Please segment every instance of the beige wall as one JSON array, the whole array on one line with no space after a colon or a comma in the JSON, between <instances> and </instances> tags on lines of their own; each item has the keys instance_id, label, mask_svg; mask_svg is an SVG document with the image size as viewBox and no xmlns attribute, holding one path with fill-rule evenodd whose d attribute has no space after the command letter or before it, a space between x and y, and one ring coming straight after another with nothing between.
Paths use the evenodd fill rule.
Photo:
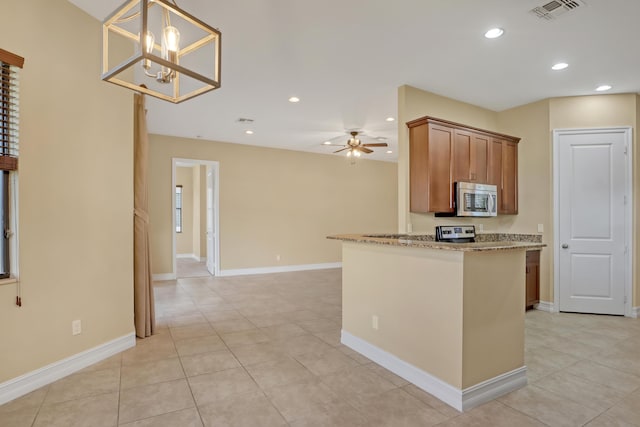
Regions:
<instances>
[{"instance_id":1,"label":"beige wall","mask_svg":"<svg viewBox=\"0 0 640 427\"><path fill-rule=\"evenodd\" d=\"M399 109L399 160L398 164L399 200L399 229L405 232L407 223L412 223L414 233L433 233L435 225L451 223L483 224L485 232L495 231L537 234L537 224L543 224L543 242L549 245L541 252L541 300L553 302L553 156L552 129L618 126L632 126L636 148L638 141L636 129L640 119L640 96L631 94L570 97L549 99L503 111L498 113L436 95L408 86L401 86L398 93ZM516 136L521 138L518 149L519 165L518 175L519 185L519 214L479 220L463 218L434 218L433 214L414 214L409 212L408 187L408 134L405 122L427 115ZM636 225L640 204L640 175L637 171L634 175L635 198L634 236L636 236L634 247L636 260L640 257L640 241ZM634 306L640 306L640 294L634 259ZM636 172L640 150L635 148L633 163Z\"/></svg>"},{"instance_id":2,"label":"beige wall","mask_svg":"<svg viewBox=\"0 0 640 427\"><path fill-rule=\"evenodd\" d=\"M343 268L342 283L343 317L342 326L343 330L385 351L457 388L463 388L463 277L463 252L373 245L343 242ZM372 328L372 315L378 316L378 331Z\"/></svg>"},{"instance_id":3,"label":"beige wall","mask_svg":"<svg viewBox=\"0 0 640 427\"><path fill-rule=\"evenodd\" d=\"M363 160L352 166L345 157L324 155L198 140L152 135L150 155L150 217L153 270L155 274L172 273L171 244L171 170L172 158L196 159L218 161L220 165L220 248L221 270L339 262L341 258L340 244L326 239L327 234L394 231L397 223L397 169L394 163Z\"/></svg>"},{"instance_id":4,"label":"beige wall","mask_svg":"<svg viewBox=\"0 0 640 427\"><path fill-rule=\"evenodd\" d=\"M542 235L543 243L549 245L541 251L540 296L542 301L553 301L553 192L552 145L550 141L549 118L549 101L545 100L503 111L498 114L499 128L502 132L521 137L518 150L519 215L504 215L484 222L492 222L484 228L504 232L537 233L537 225L542 223L544 231Z\"/></svg>"},{"instance_id":5,"label":"beige wall","mask_svg":"<svg viewBox=\"0 0 640 427\"><path fill-rule=\"evenodd\" d=\"M176 254L194 254L194 231L193 227L194 221L194 186L193 167L176 167L176 185L182 185L183 204L182 221L182 232L176 233Z\"/></svg>"},{"instance_id":6,"label":"beige wall","mask_svg":"<svg viewBox=\"0 0 640 427\"><path fill-rule=\"evenodd\" d=\"M16 284L0 285L0 383L122 336L133 333L132 250L133 93L101 81L99 77L101 60L101 28L99 22L65 1L24 0L3 0L0 16L0 38L3 48L25 57L25 66L21 73L21 125L19 179L19 268L23 307L15 307ZM71 323L75 318L82 320L82 335L71 336Z\"/></svg>"},{"instance_id":7,"label":"beige wall","mask_svg":"<svg viewBox=\"0 0 640 427\"><path fill-rule=\"evenodd\" d=\"M524 311L522 307L525 289L525 250L464 252L419 248L411 248L343 242L343 330L460 389L466 388L524 366ZM372 318L378 316L378 330L372 328ZM523 284L514 288L513 283Z\"/></svg>"},{"instance_id":8,"label":"beige wall","mask_svg":"<svg viewBox=\"0 0 640 427\"><path fill-rule=\"evenodd\" d=\"M525 330L524 310L521 303L525 300L525 250L508 250L499 252L494 251L464 252L463 323L463 376L462 389L466 388L524 366ZM513 286L519 282L522 286Z\"/></svg>"}]
</instances>

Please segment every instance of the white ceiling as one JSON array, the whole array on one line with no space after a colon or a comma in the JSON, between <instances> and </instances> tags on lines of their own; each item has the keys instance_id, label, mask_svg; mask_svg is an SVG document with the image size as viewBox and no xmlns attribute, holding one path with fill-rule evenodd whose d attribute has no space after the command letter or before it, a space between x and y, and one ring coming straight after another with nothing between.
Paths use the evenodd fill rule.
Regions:
<instances>
[{"instance_id":1,"label":"white ceiling","mask_svg":"<svg viewBox=\"0 0 640 427\"><path fill-rule=\"evenodd\" d=\"M606 82L614 87L609 93L640 92L640 0L586 0L588 5L565 14L554 21L543 21L528 14L529 10L550 0L326 0L315 2L295 0L178 0L179 6L222 32L222 85L220 89L177 105L148 98L148 129L153 133L323 153L331 153L335 148L323 146L321 142L342 135L346 129L364 129L368 135L386 137L394 153L390 155L380 148L366 158L396 161L398 124L385 121L385 117L397 115L397 88L405 84L497 111L550 97L594 94L595 87ZM101 21L121 4L121 0L68 0ZM484 31L495 26L505 28L505 36L490 41L483 37ZM235 122L241 117L254 119L252 136L244 134L248 126ZM549 67L560 61L571 64L566 70L554 72ZM288 98L294 95L302 100L296 104L289 103Z\"/></svg>"}]
</instances>

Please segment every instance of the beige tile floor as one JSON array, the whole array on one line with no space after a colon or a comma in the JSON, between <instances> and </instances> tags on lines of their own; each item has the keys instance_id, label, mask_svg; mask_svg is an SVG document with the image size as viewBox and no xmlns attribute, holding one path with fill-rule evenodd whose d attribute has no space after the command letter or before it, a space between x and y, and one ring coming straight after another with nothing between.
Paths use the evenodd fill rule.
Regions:
<instances>
[{"instance_id":1,"label":"beige tile floor","mask_svg":"<svg viewBox=\"0 0 640 427\"><path fill-rule=\"evenodd\" d=\"M341 303L340 269L228 278L189 278L155 283L159 334L138 342L136 347L0 407L0 426L87 426L94 427L129 426L258 426L545 426L640 426L640 320L605 316L528 312L526 316L526 356L530 385L462 414L339 343Z\"/></svg>"},{"instance_id":2,"label":"beige tile floor","mask_svg":"<svg viewBox=\"0 0 640 427\"><path fill-rule=\"evenodd\" d=\"M206 267L206 263L204 262L197 261L191 258L178 258L176 264L177 271L176 274L177 278L205 277L211 276Z\"/></svg>"}]
</instances>

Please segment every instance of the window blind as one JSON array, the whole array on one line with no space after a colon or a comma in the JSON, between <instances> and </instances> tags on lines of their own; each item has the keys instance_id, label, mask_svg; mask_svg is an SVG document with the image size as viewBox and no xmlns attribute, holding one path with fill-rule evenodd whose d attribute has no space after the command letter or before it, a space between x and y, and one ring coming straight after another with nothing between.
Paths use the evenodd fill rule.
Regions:
<instances>
[{"instance_id":1,"label":"window blind","mask_svg":"<svg viewBox=\"0 0 640 427\"><path fill-rule=\"evenodd\" d=\"M0 170L9 171L17 170L18 164L19 118L19 87L18 72L24 63L24 58L18 56L0 48Z\"/></svg>"}]
</instances>

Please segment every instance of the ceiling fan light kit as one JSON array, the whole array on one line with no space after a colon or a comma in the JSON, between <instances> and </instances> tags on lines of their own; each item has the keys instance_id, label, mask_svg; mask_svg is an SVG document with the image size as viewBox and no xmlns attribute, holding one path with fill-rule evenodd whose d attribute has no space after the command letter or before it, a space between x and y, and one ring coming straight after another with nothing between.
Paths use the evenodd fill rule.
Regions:
<instances>
[{"instance_id":1,"label":"ceiling fan light kit","mask_svg":"<svg viewBox=\"0 0 640 427\"><path fill-rule=\"evenodd\" d=\"M363 144L361 140L357 137L359 133L358 131L352 131L348 133L352 136L348 140L344 147L334 152L334 153L339 153L343 151L348 150L346 154L348 158L352 156L356 157L360 157L362 153L368 154L374 151L367 147L386 147L389 145L386 143L371 143Z\"/></svg>"},{"instance_id":2,"label":"ceiling fan light kit","mask_svg":"<svg viewBox=\"0 0 640 427\"><path fill-rule=\"evenodd\" d=\"M221 33L178 7L175 1L161 0L129 0L105 19L103 23L103 46L102 79L109 82L174 103L179 103L220 87Z\"/></svg>"}]
</instances>

